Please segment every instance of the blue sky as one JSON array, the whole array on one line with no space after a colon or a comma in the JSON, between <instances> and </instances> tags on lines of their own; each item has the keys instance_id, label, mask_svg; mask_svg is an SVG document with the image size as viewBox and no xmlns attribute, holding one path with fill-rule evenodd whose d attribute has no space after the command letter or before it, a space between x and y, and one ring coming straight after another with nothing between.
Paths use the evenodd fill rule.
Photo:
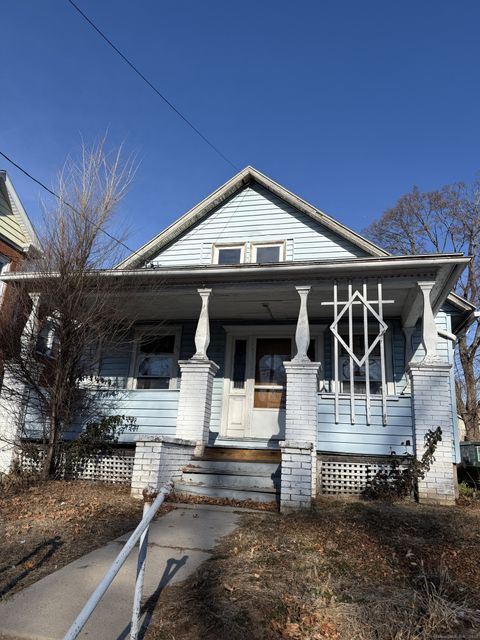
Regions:
<instances>
[{"instance_id":1,"label":"blue sky","mask_svg":"<svg viewBox=\"0 0 480 640\"><path fill-rule=\"evenodd\" d=\"M472 0L372 1L322 1L246 0L240 4L226 1L77 0L79 5L192 122L240 168L249 163L353 229L360 230L416 184L423 190L460 180L471 180L480 168L479 148L480 70L480 3ZM135 249L229 178L235 171L192 133L112 51L65 0L20 0L2 3L1 76L0 148L50 186L66 155L78 148L81 139L92 140L108 129L110 145L124 142L127 150L136 154L140 162L135 182L121 210L133 231L127 243ZM41 190L2 160L0 167L8 170L33 221L39 220Z\"/></svg>"}]
</instances>

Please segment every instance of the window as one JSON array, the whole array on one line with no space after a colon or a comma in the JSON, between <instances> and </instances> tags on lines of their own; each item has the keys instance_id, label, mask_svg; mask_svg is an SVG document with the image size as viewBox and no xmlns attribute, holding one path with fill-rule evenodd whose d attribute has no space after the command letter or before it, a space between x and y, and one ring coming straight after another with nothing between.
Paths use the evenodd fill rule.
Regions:
<instances>
[{"instance_id":1,"label":"window","mask_svg":"<svg viewBox=\"0 0 480 640\"><path fill-rule=\"evenodd\" d=\"M380 345L378 342L368 359L369 364L370 394L381 394L381 374ZM341 345L339 356L339 370L341 386L342 393L350 393L350 359L343 345ZM354 388L355 393L366 394L366 380L365 363L360 367L354 362L353 370ZM353 351L360 362L365 352L364 343L364 334L353 334ZM376 336L373 334L369 334L368 339L369 344L372 344ZM348 344L348 335L341 335L342 339Z\"/></svg>"},{"instance_id":2,"label":"window","mask_svg":"<svg viewBox=\"0 0 480 640\"><path fill-rule=\"evenodd\" d=\"M284 260L284 243L268 243L264 244L252 244L252 261L261 264L280 262Z\"/></svg>"},{"instance_id":3,"label":"window","mask_svg":"<svg viewBox=\"0 0 480 640\"><path fill-rule=\"evenodd\" d=\"M220 265L232 265L239 264L244 262L245 248L244 244L238 244L234 245L214 245L213 250L213 262Z\"/></svg>"},{"instance_id":4,"label":"window","mask_svg":"<svg viewBox=\"0 0 480 640\"><path fill-rule=\"evenodd\" d=\"M176 375L177 359L178 361L177 350L178 340L176 334L166 335L161 336L149 334L144 334L138 338L134 375L137 389L166 389L174 387Z\"/></svg>"}]
</instances>

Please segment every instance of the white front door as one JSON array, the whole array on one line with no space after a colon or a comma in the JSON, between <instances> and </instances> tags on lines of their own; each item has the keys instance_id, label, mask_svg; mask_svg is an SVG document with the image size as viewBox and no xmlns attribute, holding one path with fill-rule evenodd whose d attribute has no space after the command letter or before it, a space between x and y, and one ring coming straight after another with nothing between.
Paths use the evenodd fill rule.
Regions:
<instances>
[{"instance_id":1,"label":"white front door","mask_svg":"<svg viewBox=\"0 0 480 640\"><path fill-rule=\"evenodd\" d=\"M224 406L224 436L236 438L269 439L281 440L285 435L285 420L286 378L283 363L292 358L292 338L285 336L272 337L260 336L239 337L231 336L226 368Z\"/></svg>"}]
</instances>

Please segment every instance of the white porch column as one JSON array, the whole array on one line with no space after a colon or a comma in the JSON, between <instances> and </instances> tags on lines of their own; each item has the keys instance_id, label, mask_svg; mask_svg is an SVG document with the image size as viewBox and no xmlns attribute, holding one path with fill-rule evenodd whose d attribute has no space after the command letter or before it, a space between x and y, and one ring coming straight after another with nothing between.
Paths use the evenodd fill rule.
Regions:
<instances>
[{"instance_id":1,"label":"white porch column","mask_svg":"<svg viewBox=\"0 0 480 640\"><path fill-rule=\"evenodd\" d=\"M318 375L320 363L310 361L307 354L310 341L307 301L310 287L296 287L300 297L300 307L295 338L297 350L296 356L289 362L284 363L286 374L286 416L285 443L281 444L282 452L281 509L286 510L309 506L316 493L316 446L318 422ZM297 453L293 454L293 449L298 449ZM306 491L305 481L309 485Z\"/></svg>"},{"instance_id":2,"label":"white porch column","mask_svg":"<svg viewBox=\"0 0 480 640\"><path fill-rule=\"evenodd\" d=\"M16 443L19 437L25 408L23 405L26 393L25 385L20 381L15 373L15 363L7 360L4 364L4 371L0 393L0 473L7 473L10 469L14 457ZM40 301L39 295L32 293L32 308L28 319L23 330L21 338L21 350L31 349L32 341L36 339Z\"/></svg>"},{"instance_id":3,"label":"white porch column","mask_svg":"<svg viewBox=\"0 0 480 640\"><path fill-rule=\"evenodd\" d=\"M188 440L192 440L197 443L195 451L196 455L202 455L203 451L208 440L210 422L213 385L213 380L219 368L217 364L208 359L207 352L210 340L209 319L208 305L211 289L198 289L202 302L195 338L196 353L191 359L178 362L181 373L181 382L176 427L176 437Z\"/></svg>"},{"instance_id":4,"label":"white porch column","mask_svg":"<svg viewBox=\"0 0 480 640\"><path fill-rule=\"evenodd\" d=\"M423 311L422 342L426 354L421 362L410 362L408 369L411 386L414 423L414 436L415 456L420 459L425 450L425 436L427 432L440 427L442 431L442 439L438 444L434 455L435 459L424 480L418 482L418 497L420 502L434 504L454 504L456 488L456 470L453 461L453 419L456 412L452 399L450 370L452 365L441 358L437 352L437 332L430 300L430 294L433 282L420 282L419 287L423 297Z\"/></svg>"}]
</instances>

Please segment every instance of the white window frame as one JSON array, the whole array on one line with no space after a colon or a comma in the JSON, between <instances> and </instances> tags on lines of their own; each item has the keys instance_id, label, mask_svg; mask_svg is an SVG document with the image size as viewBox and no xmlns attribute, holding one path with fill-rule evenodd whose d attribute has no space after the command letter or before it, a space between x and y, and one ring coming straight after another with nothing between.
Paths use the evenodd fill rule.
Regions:
<instances>
[{"instance_id":1,"label":"white window frame","mask_svg":"<svg viewBox=\"0 0 480 640\"><path fill-rule=\"evenodd\" d=\"M240 260L238 264L241 264L245 262L246 248L246 242L230 242L228 243L216 243L212 245L212 264L219 264L218 260L219 258L219 251L226 249L240 249ZM233 266L231 265L219 265L222 266Z\"/></svg>"},{"instance_id":2,"label":"white window frame","mask_svg":"<svg viewBox=\"0 0 480 640\"><path fill-rule=\"evenodd\" d=\"M275 241L255 241L251 243L250 256L250 260L252 263L261 264L257 262L257 248L275 247L279 247L279 262L284 262L286 253L286 244L285 240L277 240Z\"/></svg>"},{"instance_id":3,"label":"white window frame","mask_svg":"<svg viewBox=\"0 0 480 640\"><path fill-rule=\"evenodd\" d=\"M178 388L179 372L178 364L180 351L181 331L181 326L171 326L160 328L153 326L143 326L134 329L134 336L131 354L130 363L129 374L126 388L140 392L147 391L160 391L175 390ZM145 336L160 337L172 336L174 336L173 362L172 374L170 378L168 389L137 389L137 362L139 354L139 348L141 341Z\"/></svg>"}]
</instances>

